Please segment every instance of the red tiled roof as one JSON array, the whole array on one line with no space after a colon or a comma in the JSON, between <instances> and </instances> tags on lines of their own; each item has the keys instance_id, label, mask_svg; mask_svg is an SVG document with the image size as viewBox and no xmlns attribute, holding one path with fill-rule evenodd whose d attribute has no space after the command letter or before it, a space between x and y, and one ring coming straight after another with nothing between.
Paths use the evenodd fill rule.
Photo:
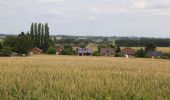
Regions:
<instances>
[{"instance_id":1,"label":"red tiled roof","mask_svg":"<svg viewBox=\"0 0 170 100\"><path fill-rule=\"evenodd\" d=\"M124 48L123 50L122 48L122 53L125 54L130 55L134 55L135 54L135 50L131 48Z\"/></svg>"}]
</instances>

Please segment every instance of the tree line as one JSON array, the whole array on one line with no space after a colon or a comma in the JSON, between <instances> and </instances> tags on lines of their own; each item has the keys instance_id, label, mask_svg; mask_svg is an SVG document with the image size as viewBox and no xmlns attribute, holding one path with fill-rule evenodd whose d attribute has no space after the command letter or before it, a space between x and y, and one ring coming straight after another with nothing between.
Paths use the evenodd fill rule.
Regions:
<instances>
[{"instance_id":1,"label":"tree line","mask_svg":"<svg viewBox=\"0 0 170 100\"><path fill-rule=\"evenodd\" d=\"M35 47L37 47L41 49L45 52L47 52L49 47L54 45L53 44L53 43L50 37L49 29L48 24L49 23L42 24L40 23L36 24L38 23L33 23L32 22L30 31L26 33L22 32L19 35L15 36L7 36L3 42L3 43L0 44L0 51L5 53L8 54L12 54L10 53L15 52L19 54L20 55L24 54L28 54L29 50Z\"/></svg>"},{"instance_id":2,"label":"tree line","mask_svg":"<svg viewBox=\"0 0 170 100\"><path fill-rule=\"evenodd\" d=\"M35 23L33 23L31 24L30 35L31 39L33 43L33 47L37 47L43 50L43 51L47 51L48 47L50 47L52 44L51 38L50 37L48 23L47 23L44 25L40 23L39 24Z\"/></svg>"},{"instance_id":3,"label":"tree line","mask_svg":"<svg viewBox=\"0 0 170 100\"><path fill-rule=\"evenodd\" d=\"M116 41L116 44L120 45L118 46L127 47L144 47L145 46L149 43L156 45L154 46L163 47L170 47L170 39L168 38L164 39L160 38L142 38L138 39L124 38L125 39L120 39Z\"/></svg>"}]
</instances>

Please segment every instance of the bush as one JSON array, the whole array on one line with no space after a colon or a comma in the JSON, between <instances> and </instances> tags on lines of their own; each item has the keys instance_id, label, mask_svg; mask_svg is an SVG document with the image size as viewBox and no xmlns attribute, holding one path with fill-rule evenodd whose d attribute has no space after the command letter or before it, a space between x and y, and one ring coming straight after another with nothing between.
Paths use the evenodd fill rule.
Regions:
<instances>
[{"instance_id":1,"label":"bush","mask_svg":"<svg viewBox=\"0 0 170 100\"><path fill-rule=\"evenodd\" d=\"M122 53L120 52L121 53L117 53L116 52L115 57L122 57Z\"/></svg>"},{"instance_id":2,"label":"bush","mask_svg":"<svg viewBox=\"0 0 170 100\"><path fill-rule=\"evenodd\" d=\"M137 49L136 56L142 58L146 57L146 55L145 50L141 48L142 49L138 50Z\"/></svg>"},{"instance_id":3,"label":"bush","mask_svg":"<svg viewBox=\"0 0 170 100\"><path fill-rule=\"evenodd\" d=\"M76 51L74 51L72 46L68 44L66 44L65 46L64 44L62 51L61 50L61 55L75 55L76 53Z\"/></svg>"},{"instance_id":4,"label":"bush","mask_svg":"<svg viewBox=\"0 0 170 100\"><path fill-rule=\"evenodd\" d=\"M4 49L3 47L1 51L5 54L6 54L10 55L12 52L11 48L9 47L4 47Z\"/></svg>"},{"instance_id":5,"label":"bush","mask_svg":"<svg viewBox=\"0 0 170 100\"><path fill-rule=\"evenodd\" d=\"M160 58L165 59L170 59L170 54L166 53L163 53L162 57Z\"/></svg>"},{"instance_id":6,"label":"bush","mask_svg":"<svg viewBox=\"0 0 170 100\"><path fill-rule=\"evenodd\" d=\"M49 47L47 51L47 53L51 55L55 55L56 53L56 49L53 47Z\"/></svg>"},{"instance_id":7,"label":"bush","mask_svg":"<svg viewBox=\"0 0 170 100\"><path fill-rule=\"evenodd\" d=\"M96 50L93 54L93 56L100 56L100 53L97 51Z\"/></svg>"}]
</instances>

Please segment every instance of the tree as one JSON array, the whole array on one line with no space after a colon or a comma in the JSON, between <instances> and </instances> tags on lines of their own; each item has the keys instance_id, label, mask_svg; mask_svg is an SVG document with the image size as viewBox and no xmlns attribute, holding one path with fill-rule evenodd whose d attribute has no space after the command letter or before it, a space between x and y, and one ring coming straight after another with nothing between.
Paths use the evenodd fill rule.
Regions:
<instances>
[{"instance_id":1,"label":"tree","mask_svg":"<svg viewBox=\"0 0 170 100\"><path fill-rule=\"evenodd\" d=\"M116 53L120 53L121 51L121 49L119 45L117 45L116 48Z\"/></svg>"},{"instance_id":2,"label":"tree","mask_svg":"<svg viewBox=\"0 0 170 100\"><path fill-rule=\"evenodd\" d=\"M119 45L117 45L116 48L115 54L116 52L115 56L117 57L121 57L122 56L121 51L121 49Z\"/></svg>"},{"instance_id":3,"label":"tree","mask_svg":"<svg viewBox=\"0 0 170 100\"><path fill-rule=\"evenodd\" d=\"M17 38L18 37L14 36L10 35L12 36L7 36L4 41L4 46L6 47L10 47L12 51L15 51L15 46Z\"/></svg>"},{"instance_id":4,"label":"tree","mask_svg":"<svg viewBox=\"0 0 170 100\"><path fill-rule=\"evenodd\" d=\"M67 44L65 45L64 45L62 50L61 53L63 55L73 55L75 53L71 45Z\"/></svg>"},{"instance_id":5,"label":"tree","mask_svg":"<svg viewBox=\"0 0 170 100\"><path fill-rule=\"evenodd\" d=\"M37 23L34 24L34 29L35 37L33 38L35 38L34 42L34 46L37 46L37 48L39 44L37 43L39 43L38 36L38 32L37 28L38 30Z\"/></svg>"},{"instance_id":6,"label":"tree","mask_svg":"<svg viewBox=\"0 0 170 100\"><path fill-rule=\"evenodd\" d=\"M45 52L50 45L49 30L49 28L47 22L45 25L45 29L44 42L44 50Z\"/></svg>"},{"instance_id":7,"label":"tree","mask_svg":"<svg viewBox=\"0 0 170 100\"><path fill-rule=\"evenodd\" d=\"M28 54L29 50L31 49L32 45L31 37L29 36L27 36L29 35L24 33L24 32L20 32L22 33L17 36L16 47L15 45L17 53L21 55L24 54Z\"/></svg>"},{"instance_id":8,"label":"tree","mask_svg":"<svg viewBox=\"0 0 170 100\"><path fill-rule=\"evenodd\" d=\"M30 35L31 37L34 42L34 34L35 36L34 31L34 23L31 24Z\"/></svg>"},{"instance_id":9,"label":"tree","mask_svg":"<svg viewBox=\"0 0 170 100\"><path fill-rule=\"evenodd\" d=\"M85 48L86 46L86 44L82 42L83 43L80 43L79 47L81 48Z\"/></svg>"},{"instance_id":10,"label":"tree","mask_svg":"<svg viewBox=\"0 0 170 100\"><path fill-rule=\"evenodd\" d=\"M41 22L40 24L39 22L38 27L37 40L38 40L37 43L38 41L37 46L39 48L41 48L41 30L42 32L41 27Z\"/></svg>"},{"instance_id":11,"label":"tree","mask_svg":"<svg viewBox=\"0 0 170 100\"><path fill-rule=\"evenodd\" d=\"M155 51L156 50L156 46L154 44L150 43L149 43L145 45L145 52L151 51Z\"/></svg>"},{"instance_id":12,"label":"tree","mask_svg":"<svg viewBox=\"0 0 170 100\"><path fill-rule=\"evenodd\" d=\"M1 51L5 54L11 55L10 54L12 53L12 49L9 47L3 47Z\"/></svg>"},{"instance_id":13,"label":"tree","mask_svg":"<svg viewBox=\"0 0 170 100\"><path fill-rule=\"evenodd\" d=\"M36 47L41 48L45 53L49 47L52 46L54 45L52 44L53 42L50 37L49 32L49 28L47 23L44 25L40 23L39 22L37 26L37 23L32 23L30 31L30 35L33 42L35 48Z\"/></svg>"},{"instance_id":14,"label":"tree","mask_svg":"<svg viewBox=\"0 0 170 100\"><path fill-rule=\"evenodd\" d=\"M99 44L98 46L98 50L100 53L101 48L109 48L108 44Z\"/></svg>"},{"instance_id":15,"label":"tree","mask_svg":"<svg viewBox=\"0 0 170 100\"><path fill-rule=\"evenodd\" d=\"M42 25L41 30L41 49L45 48L44 47L44 25Z\"/></svg>"},{"instance_id":16,"label":"tree","mask_svg":"<svg viewBox=\"0 0 170 100\"><path fill-rule=\"evenodd\" d=\"M3 47L2 42L0 42L0 51Z\"/></svg>"},{"instance_id":17,"label":"tree","mask_svg":"<svg viewBox=\"0 0 170 100\"><path fill-rule=\"evenodd\" d=\"M56 49L53 47L49 47L47 51L47 53L53 55L54 54L55 56L56 52Z\"/></svg>"},{"instance_id":18,"label":"tree","mask_svg":"<svg viewBox=\"0 0 170 100\"><path fill-rule=\"evenodd\" d=\"M142 49L138 50L137 49L136 56L141 58L145 57L146 53L144 49L140 48Z\"/></svg>"}]
</instances>

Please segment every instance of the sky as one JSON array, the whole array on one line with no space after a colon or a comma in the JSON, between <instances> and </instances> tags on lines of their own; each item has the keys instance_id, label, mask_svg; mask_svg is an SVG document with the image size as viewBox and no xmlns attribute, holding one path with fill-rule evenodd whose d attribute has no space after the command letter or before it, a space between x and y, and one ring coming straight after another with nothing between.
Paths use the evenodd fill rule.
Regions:
<instances>
[{"instance_id":1,"label":"sky","mask_svg":"<svg viewBox=\"0 0 170 100\"><path fill-rule=\"evenodd\" d=\"M7 34L18 34L22 31L26 32L30 30L31 22L43 23L47 22L49 25L51 34L60 35L79 35L84 36L88 35L99 36L126 36L149 37L170 37L170 0L0 0L0 33Z\"/></svg>"}]
</instances>

